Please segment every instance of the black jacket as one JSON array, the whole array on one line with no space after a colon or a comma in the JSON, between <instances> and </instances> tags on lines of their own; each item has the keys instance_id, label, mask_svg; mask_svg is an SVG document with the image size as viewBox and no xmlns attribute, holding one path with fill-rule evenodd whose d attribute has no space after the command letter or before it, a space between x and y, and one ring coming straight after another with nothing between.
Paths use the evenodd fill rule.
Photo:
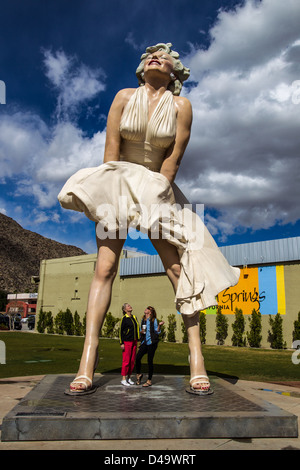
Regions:
<instances>
[{"instance_id":1,"label":"black jacket","mask_svg":"<svg viewBox=\"0 0 300 470\"><path fill-rule=\"evenodd\" d=\"M121 321L119 337L120 335L120 344L123 344L125 340L126 341L131 341L138 340L140 336L139 335L139 325L137 320L135 316L133 315L129 316L126 314L122 317Z\"/></svg>"},{"instance_id":2,"label":"black jacket","mask_svg":"<svg viewBox=\"0 0 300 470\"><path fill-rule=\"evenodd\" d=\"M159 340L159 333L155 330L154 325L154 321L149 320L150 324L150 331L151 343L153 344L157 344ZM144 334L142 334L141 340L141 344L142 343L146 341L146 333ZM141 327L143 324L147 324L147 321L143 319L141 323ZM158 326L158 323L157 324Z\"/></svg>"}]
</instances>

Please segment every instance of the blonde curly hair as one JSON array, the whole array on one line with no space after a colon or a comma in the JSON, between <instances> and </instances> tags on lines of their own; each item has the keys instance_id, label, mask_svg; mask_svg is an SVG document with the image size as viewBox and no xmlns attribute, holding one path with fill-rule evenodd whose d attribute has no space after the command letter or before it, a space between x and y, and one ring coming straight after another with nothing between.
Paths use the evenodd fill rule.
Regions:
<instances>
[{"instance_id":1,"label":"blonde curly hair","mask_svg":"<svg viewBox=\"0 0 300 470\"><path fill-rule=\"evenodd\" d=\"M182 86L184 81L187 80L190 74L190 69L184 66L179 59L179 54L171 49L172 45L171 43L159 43L154 46L147 47L145 53L141 57L141 61L136 71L136 75L138 79L139 85L142 86L145 84L143 77L144 65L145 60L148 56L150 54L157 51L163 50L172 57L174 66L174 74L176 77L176 79L171 81L168 88L174 95L179 96L182 88Z\"/></svg>"}]
</instances>

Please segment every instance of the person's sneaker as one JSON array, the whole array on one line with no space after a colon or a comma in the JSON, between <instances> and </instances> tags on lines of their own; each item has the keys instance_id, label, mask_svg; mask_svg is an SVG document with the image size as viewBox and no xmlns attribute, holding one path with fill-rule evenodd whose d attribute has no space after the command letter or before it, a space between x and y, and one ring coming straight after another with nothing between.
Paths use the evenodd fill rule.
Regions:
<instances>
[{"instance_id":1,"label":"person's sneaker","mask_svg":"<svg viewBox=\"0 0 300 470\"><path fill-rule=\"evenodd\" d=\"M126 386L130 386L130 385L126 380L122 380L121 383L122 385Z\"/></svg>"},{"instance_id":2,"label":"person's sneaker","mask_svg":"<svg viewBox=\"0 0 300 470\"><path fill-rule=\"evenodd\" d=\"M130 379L132 378L128 378L127 380L128 384L133 385L134 385L134 382Z\"/></svg>"}]
</instances>

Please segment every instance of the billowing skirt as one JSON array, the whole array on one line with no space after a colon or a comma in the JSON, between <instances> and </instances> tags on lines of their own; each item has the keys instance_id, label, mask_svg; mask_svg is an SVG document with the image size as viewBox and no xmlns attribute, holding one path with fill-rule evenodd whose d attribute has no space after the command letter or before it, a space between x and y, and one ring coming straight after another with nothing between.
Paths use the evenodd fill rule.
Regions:
<instances>
[{"instance_id":1,"label":"billowing skirt","mask_svg":"<svg viewBox=\"0 0 300 470\"><path fill-rule=\"evenodd\" d=\"M176 247L179 255L181 268L175 300L177 310L182 314L193 315L213 305L217 305L216 296L225 289L238 283L240 272L238 268L230 266L201 219L201 205L195 210L175 184L171 184L161 173L151 171L143 166L129 162L118 161L103 164L98 167L81 169L68 179L58 196L58 200L63 208L83 212L91 220L97 223L96 231L98 238L126 238L129 229L134 228L148 234L151 239L163 238Z\"/></svg>"}]
</instances>

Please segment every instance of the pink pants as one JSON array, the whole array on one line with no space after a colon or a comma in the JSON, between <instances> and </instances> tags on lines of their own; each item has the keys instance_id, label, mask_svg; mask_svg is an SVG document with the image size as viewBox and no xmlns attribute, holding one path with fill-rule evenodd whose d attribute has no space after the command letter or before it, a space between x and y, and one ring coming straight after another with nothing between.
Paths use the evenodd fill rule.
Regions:
<instances>
[{"instance_id":1,"label":"pink pants","mask_svg":"<svg viewBox=\"0 0 300 470\"><path fill-rule=\"evenodd\" d=\"M121 375L124 376L131 375L133 371L135 363L136 354L137 348L137 340L133 340L135 341L124 341L124 345L125 347L122 353L122 362Z\"/></svg>"}]
</instances>

